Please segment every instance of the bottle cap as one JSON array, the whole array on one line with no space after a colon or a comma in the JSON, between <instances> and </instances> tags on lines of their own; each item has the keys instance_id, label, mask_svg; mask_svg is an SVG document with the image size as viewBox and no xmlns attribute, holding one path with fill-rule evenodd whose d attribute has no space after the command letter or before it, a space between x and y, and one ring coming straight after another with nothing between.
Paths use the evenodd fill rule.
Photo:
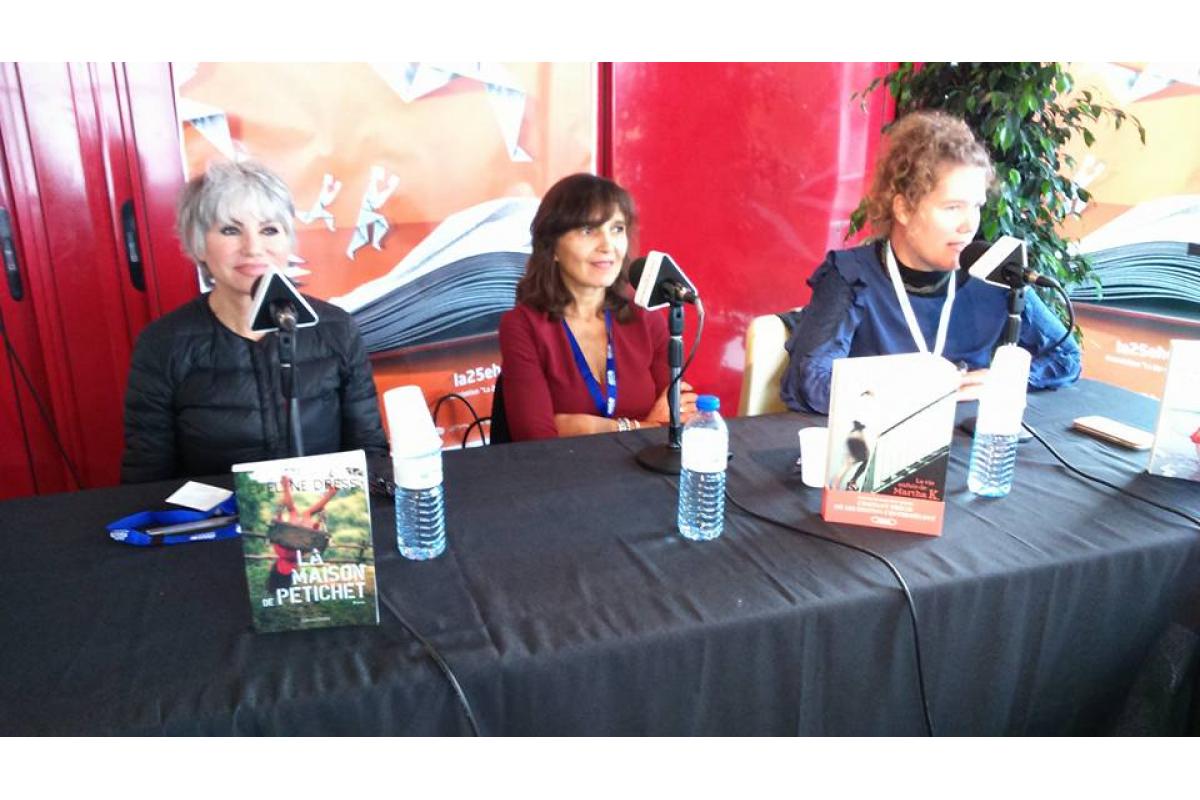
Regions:
<instances>
[{"instance_id":1,"label":"bottle cap","mask_svg":"<svg viewBox=\"0 0 1200 800\"><path fill-rule=\"evenodd\" d=\"M696 402L697 410L706 412L717 411L720 407L720 401L718 397L714 395L709 395L699 395Z\"/></svg>"},{"instance_id":2,"label":"bottle cap","mask_svg":"<svg viewBox=\"0 0 1200 800\"><path fill-rule=\"evenodd\" d=\"M384 393L383 398L393 458L425 454L434 449L440 449L441 439L436 430L422 391L418 386L408 385L393 388Z\"/></svg>"}]
</instances>

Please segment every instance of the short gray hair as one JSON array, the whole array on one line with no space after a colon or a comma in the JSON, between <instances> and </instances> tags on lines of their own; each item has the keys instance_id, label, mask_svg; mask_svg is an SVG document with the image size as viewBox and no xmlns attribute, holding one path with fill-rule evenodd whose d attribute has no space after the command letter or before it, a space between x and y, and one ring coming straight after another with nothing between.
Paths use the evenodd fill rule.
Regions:
<instances>
[{"instance_id":1,"label":"short gray hair","mask_svg":"<svg viewBox=\"0 0 1200 800\"><path fill-rule=\"evenodd\" d=\"M205 250L205 234L217 223L232 222L234 214L248 207L263 220L280 224L286 232L293 248L297 242L293 223L294 201L286 184L278 175L257 162L245 161L238 163L223 161L210 164L203 174L189 181L182 190L177 209L177 230L184 252L198 264L203 265Z\"/></svg>"}]
</instances>

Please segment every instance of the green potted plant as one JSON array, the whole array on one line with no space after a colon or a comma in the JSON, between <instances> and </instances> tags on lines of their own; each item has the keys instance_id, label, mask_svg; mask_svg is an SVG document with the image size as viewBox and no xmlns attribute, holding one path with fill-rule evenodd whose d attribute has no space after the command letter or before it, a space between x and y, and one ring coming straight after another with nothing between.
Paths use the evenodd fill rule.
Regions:
<instances>
[{"instance_id":1,"label":"green potted plant","mask_svg":"<svg viewBox=\"0 0 1200 800\"><path fill-rule=\"evenodd\" d=\"M1127 121L1136 126L1143 145L1146 131L1138 119L1117 108L1099 104L1090 90L1078 90L1067 68L1058 62L925 63L903 62L889 74L876 79L853 98L864 98L883 84L896 102L897 117L919 109L939 109L963 118L988 149L996 169L995 190L982 212L980 232L988 241L1005 234L1026 240L1030 267L1055 278L1065 287L1098 279L1087 256L1073 250L1061 234L1061 224L1092 197L1067 174L1076 167L1074 158L1061 152L1064 144L1078 135L1089 148L1095 140L1094 125L1109 117L1118 130ZM862 230L867 216L864 200L852 214L848 237Z\"/></svg>"}]
</instances>

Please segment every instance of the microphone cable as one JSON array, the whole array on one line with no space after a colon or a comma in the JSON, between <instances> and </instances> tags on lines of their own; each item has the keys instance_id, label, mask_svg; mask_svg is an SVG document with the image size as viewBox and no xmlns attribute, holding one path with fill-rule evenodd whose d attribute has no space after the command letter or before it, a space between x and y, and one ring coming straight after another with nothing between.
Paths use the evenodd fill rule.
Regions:
<instances>
[{"instance_id":1,"label":"microphone cable","mask_svg":"<svg viewBox=\"0 0 1200 800\"><path fill-rule=\"evenodd\" d=\"M905 598L913 632L913 645L920 701L926 732L929 737L935 736L928 700L920 640L918 619L914 601L908 586L901 573L888 558L868 548L852 544L786 523L753 511L734 497L726 486L725 495L729 502L744 513L754 518L793 532L846 548L866 555L881 562L894 576Z\"/></svg>"},{"instance_id":2,"label":"microphone cable","mask_svg":"<svg viewBox=\"0 0 1200 800\"><path fill-rule=\"evenodd\" d=\"M935 733L928 701L919 632L919 626L915 604L908 586L902 575L892 562L884 556L870 549L842 541L777 520L754 511L736 499L729 490L727 484L724 494L730 503L747 515L778 527L865 554L883 563L896 579L899 586L904 595L912 626L915 663L918 681L919 697L927 736L934 737ZM618 443L631 454L637 452L619 436Z\"/></svg>"},{"instance_id":3,"label":"microphone cable","mask_svg":"<svg viewBox=\"0 0 1200 800\"><path fill-rule=\"evenodd\" d=\"M432 420L435 426L437 425L437 419L441 408L446 401L452 399L456 399L462 402L467 408L473 420L464 434L461 446L465 449L467 439L472 429L478 425L482 437L482 423L485 418L480 418L470 402L463 395L453 392L442 396L436 402L431 413Z\"/></svg>"},{"instance_id":4,"label":"microphone cable","mask_svg":"<svg viewBox=\"0 0 1200 800\"><path fill-rule=\"evenodd\" d=\"M1187 513L1146 498L1103 479L1085 472L1071 464L1031 426L1023 421L1022 427L1027 431L1059 462L1069 471L1078 475L1083 478L1105 486L1139 501L1176 515L1199 527L1200 527L1200 519Z\"/></svg>"},{"instance_id":5,"label":"microphone cable","mask_svg":"<svg viewBox=\"0 0 1200 800\"><path fill-rule=\"evenodd\" d=\"M470 703L453 671L435 646L410 624L397 608L392 607L391 610L405 629L420 642L426 652L434 662L450 686L462 710L471 731L473 737L482 737L481 733Z\"/></svg>"},{"instance_id":6,"label":"microphone cable","mask_svg":"<svg viewBox=\"0 0 1200 800\"><path fill-rule=\"evenodd\" d=\"M412 625L394 605L387 606L401 624L421 645L448 683L461 709L473 736L478 737L482 736L470 702L452 669L436 647ZM370 489L373 493L384 494L394 499L396 488L395 482L384 476L378 476L370 482Z\"/></svg>"},{"instance_id":7,"label":"microphone cable","mask_svg":"<svg viewBox=\"0 0 1200 800\"><path fill-rule=\"evenodd\" d=\"M15 348L12 344L2 317L0 317L0 335L4 340L5 348L10 360L9 364L19 416L24 427L24 415L21 407L16 378L12 373L13 365L15 364L62 459L75 483L78 490L82 490L84 486L76 467L68 455L61 441L57 429L44 405ZM40 492L37 481L36 472L33 468L33 456L28 436L24 436L25 447L35 491Z\"/></svg>"},{"instance_id":8,"label":"microphone cable","mask_svg":"<svg viewBox=\"0 0 1200 800\"><path fill-rule=\"evenodd\" d=\"M460 443L460 449L466 449L471 432L478 426L483 443L486 445L490 443L484 436L483 431L483 422L490 422L492 418L489 415L484 417L478 417L471 423L467 427Z\"/></svg>"},{"instance_id":9,"label":"microphone cable","mask_svg":"<svg viewBox=\"0 0 1200 800\"><path fill-rule=\"evenodd\" d=\"M1058 281L1048 276L1042 275L1041 279L1047 281L1052 289L1059 293L1063 299L1068 315L1068 321L1066 326L1066 330L1063 336L1051 346L1040 351L1037 355L1040 357L1055 350L1067 340L1072 334L1075 324L1075 315L1072 302L1068 294Z\"/></svg>"}]
</instances>

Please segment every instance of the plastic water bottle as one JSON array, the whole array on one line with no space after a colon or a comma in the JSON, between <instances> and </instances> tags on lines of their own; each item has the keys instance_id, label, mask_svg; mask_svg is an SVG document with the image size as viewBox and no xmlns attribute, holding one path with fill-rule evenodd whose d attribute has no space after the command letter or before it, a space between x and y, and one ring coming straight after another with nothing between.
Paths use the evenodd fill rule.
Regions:
<instances>
[{"instance_id":1,"label":"plastic water bottle","mask_svg":"<svg viewBox=\"0 0 1200 800\"><path fill-rule=\"evenodd\" d=\"M981 393L968 475L968 488L975 494L986 497L1004 497L1010 492L1013 482L1019 433L1026 400L1030 355L1026 350L1015 345L1005 345L998 348Z\"/></svg>"},{"instance_id":2,"label":"plastic water bottle","mask_svg":"<svg viewBox=\"0 0 1200 800\"><path fill-rule=\"evenodd\" d=\"M437 446L428 453L394 457L396 527L398 548L401 555L411 560L425 560L435 558L444 551L446 544L443 491L442 453L439 440Z\"/></svg>"},{"instance_id":3,"label":"plastic water bottle","mask_svg":"<svg viewBox=\"0 0 1200 800\"><path fill-rule=\"evenodd\" d=\"M968 488L975 494L986 497L1003 497L1009 493L1013 485L1018 438L1017 434L982 433L977 430L973 443L968 478Z\"/></svg>"},{"instance_id":4,"label":"plastic water bottle","mask_svg":"<svg viewBox=\"0 0 1200 800\"><path fill-rule=\"evenodd\" d=\"M711 540L722 534L724 517L724 494L728 447L728 430L719 413L719 399L711 395L700 395L697 400L698 413L685 426L682 433L682 451L677 524L681 534L686 538L694 540Z\"/></svg>"},{"instance_id":5,"label":"plastic water bottle","mask_svg":"<svg viewBox=\"0 0 1200 800\"><path fill-rule=\"evenodd\" d=\"M391 441L395 490L396 529L398 549L403 557L413 560L427 560L439 556L446 548L443 490L442 441L435 428L421 389L413 384L389 389L383 397Z\"/></svg>"}]
</instances>

